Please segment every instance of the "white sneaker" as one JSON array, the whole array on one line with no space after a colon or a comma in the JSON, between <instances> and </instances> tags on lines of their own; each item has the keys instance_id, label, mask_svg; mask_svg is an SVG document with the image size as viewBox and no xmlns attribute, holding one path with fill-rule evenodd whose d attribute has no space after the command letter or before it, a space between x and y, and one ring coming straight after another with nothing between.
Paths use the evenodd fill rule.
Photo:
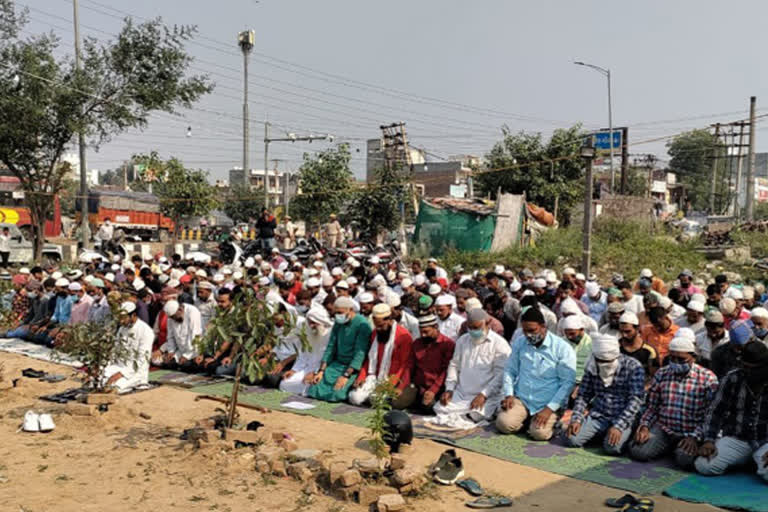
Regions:
<instances>
[{"instance_id":1,"label":"white sneaker","mask_svg":"<svg viewBox=\"0 0 768 512\"><path fill-rule=\"evenodd\" d=\"M39 421L39 415L33 411L30 410L25 413L22 430L26 432L39 432L40 428Z\"/></svg>"},{"instance_id":2,"label":"white sneaker","mask_svg":"<svg viewBox=\"0 0 768 512\"><path fill-rule=\"evenodd\" d=\"M52 418L50 414L40 414L39 417L39 428L40 432L49 432L55 429L55 425Z\"/></svg>"}]
</instances>

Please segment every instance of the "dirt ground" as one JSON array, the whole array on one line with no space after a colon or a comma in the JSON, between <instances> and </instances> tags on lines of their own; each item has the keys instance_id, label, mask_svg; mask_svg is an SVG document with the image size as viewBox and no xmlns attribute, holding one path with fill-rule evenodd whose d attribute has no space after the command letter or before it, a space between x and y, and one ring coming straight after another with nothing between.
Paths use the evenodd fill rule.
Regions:
<instances>
[{"instance_id":1,"label":"dirt ground","mask_svg":"<svg viewBox=\"0 0 768 512\"><path fill-rule=\"evenodd\" d=\"M20 386L0 393L0 512L166 511L170 510L274 512L302 511L353 512L366 510L361 506L321 495L308 503L298 483L288 479L264 479L255 470L251 449L224 449L220 446L196 450L177 438L182 430L215 413L218 403L195 399L196 394L167 386L123 397L108 412L96 417L69 416L61 406L38 400L38 396L72 388L78 384L70 368L0 352L6 379L18 378L22 369L29 367L74 377L55 385L24 378ZM617 490L460 450L467 473L488 488L514 498L513 510L539 510L543 511L608 510L602 504L606 497L624 494ZM301 447L332 451L331 458L345 461L370 457L362 428L277 411L266 414L240 408L241 421L260 420L265 439L270 441L272 432L291 432ZM410 501L408 510L436 512L463 511L469 495L455 487L441 487L426 496ZM52 412L57 429L47 434L20 432L19 428L24 413L30 409ZM416 440L410 462L423 467L436 460L445 447L430 441ZM714 507L691 504L657 496L657 511L703 511Z\"/></svg>"}]
</instances>

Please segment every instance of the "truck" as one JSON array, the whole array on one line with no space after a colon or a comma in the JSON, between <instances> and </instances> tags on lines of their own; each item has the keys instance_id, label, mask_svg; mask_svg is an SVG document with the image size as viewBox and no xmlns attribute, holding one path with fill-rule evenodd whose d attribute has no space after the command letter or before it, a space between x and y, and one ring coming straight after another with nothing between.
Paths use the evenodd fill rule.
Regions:
<instances>
[{"instance_id":1,"label":"truck","mask_svg":"<svg viewBox=\"0 0 768 512\"><path fill-rule=\"evenodd\" d=\"M20 180L5 169L0 168L0 222L15 225L20 229L27 239L31 239L34 232L31 215L24 202L25 194L21 187ZM58 195L52 195L53 208L45 222L43 235L47 238L55 238L62 235L62 222L60 201Z\"/></svg>"},{"instance_id":2,"label":"truck","mask_svg":"<svg viewBox=\"0 0 768 512\"><path fill-rule=\"evenodd\" d=\"M116 230L121 230L128 236L136 236L145 241L156 240L163 242L169 241L175 227L174 221L160 212L159 200L155 195L144 192L106 190L92 190L88 194L88 220L92 234L96 233L100 225L109 217ZM80 223L80 202L78 198L76 207L77 211L76 218Z\"/></svg>"}]
</instances>

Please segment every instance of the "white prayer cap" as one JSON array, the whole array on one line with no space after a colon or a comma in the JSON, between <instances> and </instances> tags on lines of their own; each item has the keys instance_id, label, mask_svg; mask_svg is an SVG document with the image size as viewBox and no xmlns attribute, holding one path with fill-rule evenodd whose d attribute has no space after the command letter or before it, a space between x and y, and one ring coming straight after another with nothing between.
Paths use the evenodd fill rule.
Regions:
<instances>
[{"instance_id":1,"label":"white prayer cap","mask_svg":"<svg viewBox=\"0 0 768 512\"><path fill-rule=\"evenodd\" d=\"M136 304L130 301L126 301L121 304L120 309L121 312L126 314L130 314L136 311Z\"/></svg>"},{"instance_id":2,"label":"white prayer cap","mask_svg":"<svg viewBox=\"0 0 768 512\"><path fill-rule=\"evenodd\" d=\"M596 282L590 281L586 283L585 287L585 291L586 291L588 296L591 297L597 296L600 291L600 287Z\"/></svg>"},{"instance_id":3,"label":"white prayer cap","mask_svg":"<svg viewBox=\"0 0 768 512\"><path fill-rule=\"evenodd\" d=\"M176 288L180 286L181 284L179 280L177 279L170 279L168 282L168 286L172 288Z\"/></svg>"},{"instance_id":4,"label":"white prayer cap","mask_svg":"<svg viewBox=\"0 0 768 512\"><path fill-rule=\"evenodd\" d=\"M317 269L312 268L307 271L307 275L310 277L313 277L319 275L319 273Z\"/></svg>"},{"instance_id":5,"label":"white prayer cap","mask_svg":"<svg viewBox=\"0 0 768 512\"><path fill-rule=\"evenodd\" d=\"M701 313L705 312L704 311L705 304L703 302L695 301L689 301L689 302L686 307L687 309Z\"/></svg>"},{"instance_id":6,"label":"white prayer cap","mask_svg":"<svg viewBox=\"0 0 768 512\"><path fill-rule=\"evenodd\" d=\"M110 282L114 282L115 276L112 272L105 274L104 278L108 281Z\"/></svg>"},{"instance_id":7,"label":"white prayer cap","mask_svg":"<svg viewBox=\"0 0 768 512\"><path fill-rule=\"evenodd\" d=\"M180 307L179 302L175 300L168 300L164 306L164 311L167 316L172 316L177 313Z\"/></svg>"},{"instance_id":8,"label":"white prayer cap","mask_svg":"<svg viewBox=\"0 0 768 512\"><path fill-rule=\"evenodd\" d=\"M95 277L89 274L84 277L84 281L88 284L89 284L95 279L96 279Z\"/></svg>"},{"instance_id":9,"label":"white prayer cap","mask_svg":"<svg viewBox=\"0 0 768 512\"><path fill-rule=\"evenodd\" d=\"M361 263L359 261L355 260L353 260L351 264L351 265L353 268L357 268L361 266Z\"/></svg>"},{"instance_id":10,"label":"white prayer cap","mask_svg":"<svg viewBox=\"0 0 768 512\"><path fill-rule=\"evenodd\" d=\"M349 289L349 286L347 282L343 280L336 283L336 288L339 289Z\"/></svg>"},{"instance_id":11,"label":"white prayer cap","mask_svg":"<svg viewBox=\"0 0 768 512\"><path fill-rule=\"evenodd\" d=\"M207 281L200 281L202 282L198 283L198 289L214 290L215 286L211 283Z\"/></svg>"},{"instance_id":12,"label":"white prayer cap","mask_svg":"<svg viewBox=\"0 0 768 512\"><path fill-rule=\"evenodd\" d=\"M55 286L58 287L68 287L70 283L68 279L61 277L62 278L58 278L55 282Z\"/></svg>"},{"instance_id":13,"label":"white prayer cap","mask_svg":"<svg viewBox=\"0 0 768 512\"><path fill-rule=\"evenodd\" d=\"M193 266L191 265L186 267L185 271L190 274L194 274L195 273L197 269Z\"/></svg>"},{"instance_id":14,"label":"white prayer cap","mask_svg":"<svg viewBox=\"0 0 768 512\"><path fill-rule=\"evenodd\" d=\"M365 293L360 294L359 299L358 299L361 304L371 303L374 301L374 297L372 293L368 292L363 292Z\"/></svg>"},{"instance_id":15,"label":"white prayer cap","mask_svg":"<svg viewBox=\"0 0 768 512\"><path fill-rule=\"evenodd\" d=\"M531 290L527 289L523 291L522 295L523 297L528 296L535 296L535 293Z\"/></svg>"},{"instance_id":16,"label":"white prayer cap","mask_svg":"<svg viewBox=\"0 0 768 512\"><path fill-rule=\"evenodd\" d=\"M397 308L401 306L401 300L400 298L397 294L393 293L389 293L387 299L387 304L392 308Z\"/></svg>"},{"instance_id":17,"label":"white prayer cap","mask_svg":"<svg viewBox=\"0 0 768 512\"><path fill-rule=\"evenodd\" d=\"M339 267L334 267L331 271L331 275L334 276L339 276L343 275L343 270Z\"/></svg>"},{"instance_id":18,"label":"white prayer cap","mask_svg":"<svg viewBox=\"0 0 768 512\"><path fill-rule=\"evenodd\" d=\"M110 266L110 269L114 272L115 272L119 271L121 267L117 264L114 264Z\"/></svg>"},{"instance_id":19,"label":"white prayer cap","mask_svg":"<svg viewBox=\"0 0 768 512\"><path fill-rule=\"evenodd\" d=\"M522 286L520 282L519 281L515 279L510 283L509 287L511 292L516 292L520 290Z\"/></svg>"},{"instance_id":20,"label":"white prayer cap","mask_svg":"<svg viewBox=\"0 0 768 512\"><path fill-rule=\"evenodd\" d=\"M112 261L116 263L120 262L121 260L121 259L120 255L116 254L112 256Z\"/></svg>"},{"instance_id":21,"label":"white prayer cap","mask_svg":"<svg viewBox=\"0 0 768 512\"><path fill-rule=\"evenodd\" d=\"M368 262L372 264L379 264L380 262L380 260L378 256L374 256L370 258L369 258Z\"/></svg>"},{"instance_id":22,"label":"white prayer cap","mask_svg":"<svg viewBox=\"0 0 768 512\"><path fill-rule=\"evenodd\" d=\"M766 309L762 307L756 307L751 310L751 317L754 318L768 318L768 309Z\"/></svg>"},{"instance_id":23,"label":"white prayer cap","mask_svg":"<svg viewBox=\"0 0 768 512\"><path fill-rule=\"evenodd\" d=\"M671 341L669 347L670 352L695 352L695 334L690 328L680 328Z\"/></svg>"},{"instance_id":24,"label":"white prayer cap","mask_svg":"<svg viewBox=\"0 0 768 512\"><path fill-rule=\"evenodd\" d=\"M354 302L351 298L347 297L338 297L334 303L334 308L349 309L354 309Z\"/></svg>"},{"instance_id":25,"label":"white prayer cap","mask_svg":"<svg viewBox=\"0 0 768 512\"><path fill-rule=\"evenodd\" d=\"M438 306L453 305L453 301L449 295L444 294L437 297L435 301L435 305Z\"/></svg>"},{"instance_id":26,"label":"white prayer cap","mask_svg":"<svg viewBox=\"0 0 768 512\"><path fill-rule=\"evenodd\" d=\"M250 268L254 266L255 262L254 258L252 257L247 257L244 263L245 268Z\"/></svg>"},{"instance_id":27,"label":"white prayer cap","mask_svg":"<svg viewBox=\"0 0 768 512\"><path fill-rule=\"evenodd\" d=\"M482 305L479 299L475 297L470 297L472 298L468 298L465 302L465 311L469 312L470 311L475 309L482 308Z\"/></svg>"},{"instance_id":28,"label":"white prayer cap","mask_svg":"<svg viewBox=\"0 0 768 512\"><path fill-rule=\"evenodd\" d=\"M168 258L164 256L161 256L158 261L161 263L166 263L168 262Z\"/></svg>"},{"instance_id":29,"label":"white prayer cap","mask_svg":"<svg viewBox=\"0 0 768 512\"><path fill-rule=\"evenodd\" d=\"M282 261L278 266L278 271L283 272L287 269L288 269L289 265L287 261Z\"/></svg>"},{"instance_id":30,"label":"white prayer cap","mask_svg":"<svg viewBox=\"0 0 768 512\"><path fill-rule=\"evenodd\" d=\"M576 280L585 281L586 279L585 275L582 273L577 273L576 272L575 277Z\"/></svg>"},{"instance_id":31,"label":"white prayer cap","mask_svg":"<svg viewBox=\"0 0 768 512\"><path fill-rule=\"evenodd\" d=\"M265 277L261 277L258 282L259 285L262 286L268 286L270 285L270 281L269 278Z\"/></svg>"},{"instance_id":32,"label":"white prayer cap","mask_svg":"<svg viewBox=\"0 0 768 512\"><path fill-rule=\"evenodd\" d=\"M561 304L560 311L562 316L569 315L577 315L582 312L574 300L570 298L566 298L568 299L563 300Z\"/></svg>"},{"instance_id":33,"label":"white prayer cap","mask_svg":"<svg viewBox=\"0 0 768 512\"><path fill-rule=\"evenodd\" d=\"M52 273L50 277L55 280L57 280L63 277L63 275L60 271L56 271Z\"/></svg>"},{"instance_id":34,"label":"white prayer cap","mask_svg":"<svg viewBox=\"0 0 768 512\"><path fill-rule=\"evenodd\" d=\"M262 261L263 260L263 256L262 258L261 254L256 254L254 257L255 262L258 263Z\"/></svg>"},{"instance_id":35,"label":"white prayer cap","mask_svg":"<svg viewBox=\"0 0 768 512\"><path fill-rule=\"evenodd\" d=\"M653 273L651 269L647 268L643 268L640 273L640 277L647 278L649 279L653 277Z\"/></svg>"},{"instance_id":36,"label":"white prayer cap","mask_svg":"<svg viewBox=\"0 0 768 512\"><path fill-rule=\"evenodd\" d=\"M226 276L234 274L232 269L228 267L225 267L221 269L221 273L225 275Z\"/></svg>"},{"instance_id":37,"label":"white prayer cap","mask_svg":"<svg viewBox=\"0 0 768 512\"><path fill-rule=\"evenodd\" d=\"M233 279L238 280L243 278L243 273L240 271L234 271L232 275Z\"/></svg>"},{"instance_id":38,"label":"white prayer cap","mask_svg":"<svg viewBox=\"0 0 768 512\"><path fill-rule=\"evenodd\" d=\"M562 273L564 275L575 275L576 273L575 269L574 269L571 267L565 267Z\"/></svg>"},{"instance_id":39,"label":"white prayer cap","mask_svg":"<svg viewBox=\"0 0 768 512\"><path fill-rule=\"evenodd\" d=\"M322 279L322 285L323 287L327 287L331 286L335 283L334 282L333 278L329 275L325 275Z\"/></svg>"},{"instance_id":40,"label":"white prayer cap","mask_svg":"<svg viewBox=\"0 0 768 512\"><path fill-rule=\"evenodd\" d=\"M403 288L403 289L411 287L413 285L413 281L409 278L404 278L401 282L401 288Z\"/></svg>"},{"instance_id":41,"label":"white prayer cap","mask_svg":"<svg viewBox=\"0 0 768 512\"><path fill-rule=\"evenodd\" d=\"M380 274L376 274L370 281L370 283L374 284L377 286L382 285L386 285L386 279Z\"/></svg>"},{"instance_id":42,"label":"white prayer cap","mask_svg":"<svg viewBox=\"0 0 768 512\"><path fill-rule=\"evenodd\" d=\"M345 260L345 264L347 265L351 265L356 261L354 257L350 256Z\"/></svg>"},{"instance_id":43,"label":"white prayer cap","mask_svg":"<svg viewBox=\"0 0 768 512\"><path fill-rule=\"evenodd\" d=\"M277 247L273 247L275 248L272 248L271 253L275 254L279 254L280 251L279 250Z\"/></svg>"},{"instance_id":44,"label":"white prayer cap","mask_svg":"<svg viewBox=\"0 0 768 512\"><path fill-rule=\"evenodd\" d=\"M433 257L429 257L431 258L428 258L427 262L430 263L437 263L437 259Z\"/></svg>"},{"instance_id":45,"label":"white prayer cap","mask_svg":"<svg viewBox=\"0 0 768 512\"><path fill-rule=\"evenodd\" d=\"M417 274L414 279L414 283L416 286L420 286L425 284L426 282L426 277L422 274Z\"/></svg>"},{"instance_id":46,"label":"white prayer cap","mask_svg":"<svg viewBox=\"0 0 768 512\"><path fill-rule=\"evenodd\" d=\"M541 289L546 288L547 282L545 279L541 278L536 278L535 280L534 278L532 285L534 288Z\"/></svg>"},{"instance_id":47,"label":"white prayer cap","mask_svg":"<svg viewBox=\"0 0 768 512\"><path fill-rule=\"evenodd\" d=\"M213 281L216 283L220 283L225 281L225 277L223 274L219 273L218 273L213 276Z\"/></svg>"},{"instance_id":48,"label":"white prayer cap","mask_svg":"<svg viewBox=\"0 0 768 512\"><path fill-rule=\"evenodd\" d=\"M83 276L83 272L79 270L73 270L68 273L68 278L72 280L76 280Z\"/></svg>"},{"instance_id":49,"label":"white prayer cap","mask_svg":"<svg viewBox=\"0 0 768 512\"><path fill-rule=\"evenodd\" d=\"M697 293L692 295L689 302L700 302L703 304L707 303L706 302L706 297L702 294Z\"/></svg>"},{"instance_id":50,"label":"white prayer cap","mask_svg":"<svg viewBox=\"0 0 768 512\"><path fill-rule=\"evenodd\" d=\"M352 276L353 277L350 277L346 280L349 285L354 285L358 284L358 281L356 277Z\"/></svg>"},{"instance_id":51,"label":"white prayer cap","mask_svg":"<svg viewBox=\"0 0 768 512\"><path fill-rule=\"evenodd\" d=\"M157 279L159 283L164 284L169 280L169 276L166 274L160 274Z\"/></svg>"},{"instance_id":52,"label":"white prayer cap","mask_svg":"<svg viewBox=\"0 0 768 512\"><path fill-rule=\"evenodd\" d=\"M754 287L750 286L744 286L742 289L743 298L746 300L753 300L755 295L755 291Z\"/></svg>"},{"instance_id":53,"label":"white prayer cap","mask_svg":"<svg viewBox=\"0 0 768 512\"><path fill-rule=\"evenodd\" d=\"M80 283L74 282L72 284L71 282L68 286L69 291L81 291L82 289L82 285L81 287Z\"/></svg>"},{"instance_id":54,"label":"white prayer cap","mask_svg":"<svg viewBox=\"0 0 768 512\"><path fill-rule=\"evenodd\" d=\"M584 328L584 324L581 317L577 315L572 315L564 318L563 321L562 328L565 330L578 330Z\"/></svg>"},{"instance_id":55,"label":"white prayer cap","mask_svg":"<svg viewBox=\"0 0 768 512\"><path fill-rule=\"evenodd\" d=\"M496 265L494 268L494 273L498 275L500 275L504 273L505 269L506 268L502 265Z\"/></svg>"},{"instance_id":56,"label":"white prayer cap","mask_svg":"<svg viewBox=\"0 0 768 512\"><path fill-rule=\"evenodd\" d=\"M736 301L732 298L729 297L721 299L719 304L719 308L721 312L725 315L731 314L735 311L736 307Z\"/></svg>"},{"instance_id":57,"label":"white prayer cap","mask_svg":"<svg viewBox=\"0 0 768 512\"><path fill-rule=\"evenodd\" d=\"M315 277L310 277L306 282L306 286L307 288L311 288L320 287L321 283L319 279Z\"/></svg>"},{"instance_id":58,"label":"white prayer cap","mask_svg":"<svg viewBox=\"0 0 768 512\"><path fill-rule=\"evenodd\" d=\"M123 264L123 268L126 270L133 270L135 269L134 264L130 261L125 261Z\"/></svg>"},{"instance_id":59,"label":"white prayer cap","mask_svg":"<svg viewBox=\"0 0 768 512\"><path fill-rule=\"evenodd\" d=\"M393 281L396 279L397 275L393 270L390 270L387 274L386 279L389 281Z\"/></svg>"},{"instance_id":60,"label":"white prayer cap","mask_svg":"<svg viewBox=\"0 0 768 512\"><path fill-rule=\"evenodd\" d=\"M175 279L177 280L184 274L181 270L177 268L173 268L170 273L170 275L171 279Z\"/></svg>"},{"instance_id":61,"label":"white prayer cap","mask_svg":"<svg viewBox=\"0 0 768 512\"><path fill-rule=\"evenodd\" d=\"M599 359L608 361L617 359L620 355L620 348L618 340L616 337L608 334L601 334L597 333L592 335L592 351L595 357Z\"/></svg>"},{"instance_id":62,"label":"white prayer cap","mask_svg":"<svg viewBox=\"0 0 768 512\"><path fill-rule=\"evenodd\" d=\"M391 316L391 309L389 305L383 303L379 303L373 307L372 312L373 317L378 318L385 318Z\"/></svg>"},{"instance_id":63,"label":"white prayer cap","mask_svg":"<svg viewBox=\"0 0 768 512\"><path fill-rule=\"evenodd\" d=\"M295 278L295 274L294 273L289 271L284 274L284 280L289 283L290 283L294 282Z\"/></svg>"},{"instance_id":64,"label":"white prayer cap","mask_svg":"<svg viewBox=\"0 0 768 512\"><path fill-rule=\"evenodd\" d=\"M327 327L331 326L333 323L326 309L322 307L313 307L306 313L306 319L310 322L323 325ZM351 304L349 307L350 308L354 307Z\"/></svg>"},{"instance_id":65,"label":"white prayer cap","mask_svg":"<svg viewBox=\"0 0 768 512\"><path fill-rule=\"evenodd\" d=\"M665 309L667 309L672 305L672 301L666 296L660 296L658 300L658 302L659 306Z\"/></svg>"},{"instance_id":66,"label":"white prayer cap","mask_svg":"<svg viewBox=\"0 0 768 512\"><path fill-rule=\"evenodd\" d=\"M428 294L432 296L436 296L438 295L442 292L442 288L439 284L435 283L434 283L429 286L428 290Z\"/></svg>"},{"instance_id":67,"label":"white prayer cap","mask_svg":"<svg viewBox=\"0 0 768 512\"><path fill-rule=\"evenodd\" d=\"M144 281L139 279L135 279L132 284L134 288L136 291L140 291L146 287L146 285Z\"/></svg>"},{"instance_id":68,"label":"white prayer cap","mask_svg":"<svg viewBox=\"0 0 768 512\"><path fill-rule=\"evenodd\" d=\"M158 266L160 271L163 272L165 272L171 269L171 265L167 263L160 263Z\"/></svg>"},{"instance_id":69,"label":"white prayer cap","mask_svg":"<svg viewBox=\"0 0 768 512\"><path fill-rule=\"evenodd\" d=\"M726 289L725 297L730 298L734 300L743 300L744 296L740 289L733 287L729 287L727 291Z\"/></svg>"},{"instance_id":70,"label":"white prayer cap","mask_svg":"<svg viewBox=\"0 0 768 512\"><path fill-rule=\"evenodd\" d=\"M631 325L638 326L639 324L639 320L636 314L630 311L626 311L621 315L619 319L619 323L626 323Z\"/></svg>"},{"instance_id":71,"label":"white prayer cap","mask_svg":"<svg viewBox=\"0 0 768 512\"><path fill-rule=\"evenodd\" d=\"M313 267L314 267L319 269L324 267L323 262L319 260L318 260L313 263Z\"/></svg>"},{"instance_id":72,"label":"white prayer cap","mask_svg":"<svg viewBox=\"0 0 768 512\"><path fill-rule=\"evenodd\" d=\"M195 274L197 277L206 278L207 276L207 275L206 271L202 269L198 269L195 273Z\"/></svg>"}]
</instances>

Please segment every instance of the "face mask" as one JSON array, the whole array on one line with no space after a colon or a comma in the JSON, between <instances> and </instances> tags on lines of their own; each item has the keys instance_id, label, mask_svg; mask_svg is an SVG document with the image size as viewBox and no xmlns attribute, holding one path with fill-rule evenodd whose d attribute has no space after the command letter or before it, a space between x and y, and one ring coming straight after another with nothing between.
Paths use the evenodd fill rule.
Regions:
<instances>
[{"instance_id":1,"label":"face mask","mask_svg":"<svg viewBox=\"0 0 768 512\"><path fill-rule=\"evenodd\" d=\"M531 345L536 346L540 345L543 341L544 339L544 335L538 333L536 334L526 335L527 340Z\"/></svg>"},{"instance_id":2,"label":"face mask","mask_svg":"<svg viewBox=\"0 0 768 512\"><path fill-rule=\"evenodd\" d=\"M68 296L67 292L57 292L57 296L60 297L64 297Z\"/></svg>"},{"instance_id":3,"label":"face mask","mask_svg":"<svg viewBox=\"0 0 768 512\"><path fill-rule=\"evenodd\" d=\"M754 333L756 337L761 338L761 339L766 337L767 334L768 336L768 328L757 328L757 326L754 330Z\"/></svg>"},{"instance_id":4,"label":"face mask","mask_svg":"<svg viewBox=\"0 0 768 512\"><path fill-rule=\"evenodd\" d=\"M580 336L576 336L574 337L570 337L569 336L568 341L575 345L578 345L581 340L582 337Z\"/></svg>"},{"instance_id":5,"label":"face mask","mask_svg":"<svg viewBox=\"0 0 768 512\"><path fill-rule=\"evenodd\" d=\"M338 314L338 312L335 316L335 322L340 325L341 325L345 324L349 322L349 318L344 314Z\"/></svg>"},{"instance_id":6,"label":"face mask","mask_svg":"<svg viewBox=\"0 0 768 512\"><path fill-rule=\"evenodd\" d=\"M303 305L297 305L296 308L299 313L303 314L307 312L308 311L308 307Z\"/></svg>"},{"instance_id":7,"label":"face mask","mask_svg":"<svg viewBox=\"0 0 768 512\"><path fill-rule=\"evenodd\" d=\"M691 369L691 363L670 362L668 365L672 372L678 375L684 375L689 373Z\"/></svg>"},{"instance_id":8,"label":"face mask","mask_svg":"<svg viewBox=\"0 0 768 512\"><path fill-rule=\"evenodd\" d=\"M681 283L681 287L686 289L690 287L690 283Z\"/></svg>"},{"instance_id":9,"label":"face mask","mask_svg":"<svg viewBox=\"0 0 768 512\"><path fill-rule=\"evenodd\" d=\"M597 365L599 375L605 387L606 386L610 386L612 383L618 368L619 362L617 358L616 360L609 362L598 362Z\"/></svg>"},{"instance_id":10,"label":"face mask","mask_svg":"<svg viewBox=\"0 0 768 512\"><path fill-rule=\"evenodd\" d=\"M434 337L428 337L422 336L422 338L421 338L423 342L428 344L436 341L436 338Z\"/></svg>"},{"instance_id":11,"label":"face mask","mask_svg":"<svg viewBox=\"0 0 768 512\"><path fill-rule=\"evenodd\" d=\"M469 334L472 339L476 341L483 339L485 336L485 331L482 329L469 329Z\"/></svg>"}]
</instances>

